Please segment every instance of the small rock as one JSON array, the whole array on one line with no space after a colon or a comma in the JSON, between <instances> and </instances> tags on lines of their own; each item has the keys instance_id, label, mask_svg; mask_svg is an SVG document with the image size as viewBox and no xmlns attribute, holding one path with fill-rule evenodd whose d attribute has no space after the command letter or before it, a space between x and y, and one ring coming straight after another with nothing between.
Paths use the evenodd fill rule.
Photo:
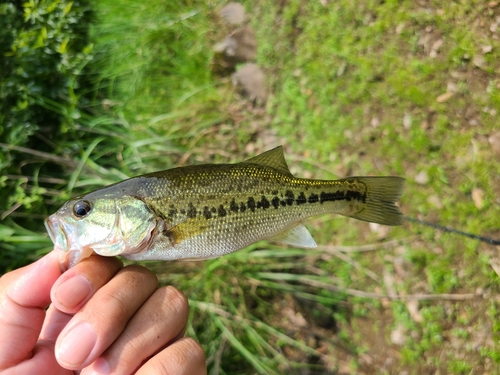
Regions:
<instances>
[{"instance_id":1,"label":"small rock","mask_svg":"<svg viewBox=\"0 0 500 375\"><path fill-rule=\"evenodd\" d=\"M492 45L485 45L487 46L482 46L481 49L483 54L486 54L492 52L493 48Z\"/></svg>"},{"instance_id":2,"label":"small rock","mask_svg":"<svg viewBox=\"0 0 500 375\"><path fill-rule=\"evenodd\" d=\"M418 323L420 323L424 320L418 308L418 300L414 299L406 302L406 305L412 319Z\"/></svg>"},{"instance_id":3,"label":"small rock","mask_svg":"<svg viewBox=\"0 0 500 375\"><path fill-rule=\"evenodd\" d=\"M492 8L496 8L494 7L498 6L499 2L497 1L490 1L488 4L489 7Z\"/></svg>"},{"instance_id":4,"label":"small rock","mask_svg":"<svg viewBox=\"0 0 500 375\"><path fill-rule=\"evenodd\" d=\"M392 299L394 299L398 297L398 295L395 288L395 280L393 274L388 271L384 269L383 274L384 283L387 291L387 295Z\"/></svg>"},{"instance_id":5,"label":"small rock","mask_svg":"<svg viewBox=\"0 0 500 375\"><path fill-rule=\"evenodd\" d=\"M493 269L498 276L500 277L500 259L496 258L491 258L489 261L490 264Z\"/></svg>"},{"instance_id":6,"label":"small rock","mask_svg":"<svg viewBox=\"0 0 500 375\"><path fill-rule=\"evenodd\" d=\"M477 54L473 56L472 63L477 67L481 69L484 69L486 66L486 61L483 55Z\"/></svg>"},{"instance_id":7,"label":"small rock","mask_svg":"<svg viewBox=\"0 0 500 375\"><path fill-rule=\"evenodd\" d=\"M434 206L439 209L443 208L444 206L441 200L438 195L434 194L429 196L428 195L427 201Z\"/></svg>"},{"instance_id":8,"label":"small rock","mask_svg":"<svg viewBox=\"0 0 500 375\"><path fill-rule=\"evenodd\" d=\"M237 30L231 35L214 46L214 51L224 59L228 66L230 65L234 66L239 63L253 60L255 58L257 51L257 42L254 31L250 26L246 26Z\"/></svg>"},{"instance_id":9,"label":"small rock","mask_svg":"<svg viewBox=\"0 0 500 375\"><path fill-rule=\"evenodd\" d=\"M484 206L484 192L482 189L478 188L473 188L471 194L471 196L477 209L481 210Z\"/></svg>"},{"instance_id":10,"label":"small rock","mask_svg":"<svg viewBox=\"0 0 500 375\"><path fill-rule=\"evenodd\" d=\"M235 73L232 76L232 81L235 86L239 88L244 95L248 96L251 100L255 100L261 103L265 102L267 97L266 78L264 72L255 63L250 63L245 65Z\"/></svg>"},{"instance_id":11,"label":"small rock","mask_svg":"<svg viewBox=\"0 0 500 375\"><path fill-rule=\"evenodd\" d=\"M307 322L303 316L300 312L295 312L292 308L288 307L283 310L283 314L287 317L292 324L297 327L305 327L307 326Z\"/></svg>"},{"instance_id":12,"label":"small rock","mask_svg":"<svg viewBox=\"0 0 500 375\"><path fill-rule=\"evenodd\" d=\"M428 183L429 181L429 177L426 171L422 170L415 176L415 182L417 182L419 184L424 185Z\"/></svg>"},{"instance_id":13,"label":"small rock","mask_svg":"<svg viewBox=\"0 0 500 375\"><path fill-rule=\"evenodd\" d=\"M366 353L360 353L358 357L359 359L360 364L367 366L371 366L372 365L374 361L373 357ZM350 368L349 368L347 372L344 373L351 373Z\"/></svg>"},{"instance_id":14,"label":"small rock","mask_svg":"<svg viewBox=\"0 0 500 375\"><path fill-rule=\"evenodd\" d=\"M447 90L445 91L449 92L454 93L458 92L458 85L451 81L447 83Z\"/></svg>"},{"instance_id":15,"label":"small rock","mask_svg":"<svg viewBox=\"0 0 500 375\"><path fill-rule=\"evenodd\" d=\"M467 119L473 118L476 114L477 111L475 110L477 109L472 106L468 106L465 111L464 117Z\"/></svg>"},{"instance_id":16,"label":"small rock","mask_svg":"<svg viewBox=\"0 0 500 375\"><path fill-rule=\"evenodd\" d=\"M401 346L406 342L406 337L403 326L398 324L398 328L392 331L390 337L391 342L396 345Z\"/></svg>"},{"instance_id":17,"label":"small rock","mask_svg":"<svg viewBox=\"0 0 500 375\"><path fill-rule=\"evenodd\" d=\"M235 2L230 2L221 9L219 13L222 18L226 24L233 25L238 25L243 23L245 19L245 9L243 5L239 3Z\"/></svg>"},{"instance_id":18,"label":"small rock","mask_svg":"<svg viewBox=\"0 0 500 375\"><path fill-rule=\"evenodd\" d=\"M427 47L430 42L430 38L431 38L430 34L425 32L421 32L420 35L419 39L417 43L420 46L424 46L424 50L425 48L427 51Z\"/></svg>"},{"instance_id":19,"label":"small rock","mask_svg":"<svg viewBox=\"0 0 500 375\"><path fill-rule=\"evenodd\" d=\"M394 258L393 262L395 271L397 276L403 278L407 277L408 273L406 271L404 267L405 263L405 259L401 256L398 256Z\"/></svg>"},{"instance_id":20,"label":"small rock","mask_svg":"<svg viewBox=\"0 0 500 375\"><path fill-rule=\"evenodd\" d=\"M447 92L440 95L436 98L436 101L439 103L443 103L449 100L453 95L453 93L451 92Z\"/></svg>"},{"instance_id":21,"label":"small rock","mask_svg":"<svg viewBox=\"0 0 500 375\"><path fill-rule=\"evenodd\" d=\"M403 127L406 129L410 129L411 127L412 122L412 118L410 114L409 113L405 113L403 117Z\"/></svg>"},{"instance_id":22,"label":"small rock","mask_svg":"<svg viewBox=\"0 0 500 375\"><path fill-rule=\"evenodd\" d=\"M345 62L343 62L337 70L336 74L338 78L339 77L342 76L345 72L347 67L347 63Z\"/></svg>"},{"instance_id":23,"label":"small rock","mask_svg":"<svg viewBox=\"0 0 500 375\"><path fill-rule=\"evenodd\" d=\"M489 136L488 140L491 146L493 151L496 155L500 156L500 132L498 132L494 134L490 136Z\"/></svg>"},{"instance_id":24,"label":"small rock","mask_svg":"<svg viewBox=\"0 0 500 375\"><path fill-rule=\"evenodd\" d=\"M443 39L438 39L433 43L431 47L430 56L431 58L435 58L437 55L437 54L444 43Z\"/></svg>"},{"instance_id":25,"label":"small rock","mask_svg":"<svg viewBox=\"0 0 500 375\"><path fill-rule=\"evenodd\" d=\"M459 80L463 80L467 79L467 75L462 72L458 71L452 71L450 74L452 78L458 79Z\"/></svg>"},{"instance_id":26,"label":"small rock","mask_svg":"<svg viewBox=\"0 0 500 375\"><path fill-rule=\"evenodd\" d=\"M389 226L385 226L375 223L369 223L369 228L371 232L376 233L378 238L384 238L388 235L390 228Z\"/></svg>"}]
</instances>

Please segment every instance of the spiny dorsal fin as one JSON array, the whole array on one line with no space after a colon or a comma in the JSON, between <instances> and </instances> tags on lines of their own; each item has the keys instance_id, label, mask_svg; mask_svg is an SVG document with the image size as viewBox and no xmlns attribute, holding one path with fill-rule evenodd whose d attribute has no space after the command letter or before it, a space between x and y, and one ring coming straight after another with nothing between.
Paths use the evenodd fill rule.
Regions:
<instances>
[{"instance_id":1,"label":"spiny dorsal fin","mask_svg":"<svg viewBox=\"0 0 500 375\"><path fill-rule=\"evenodd\" d=\"M306 227L299 223L298 225L274 236L269 240L276 242L307 248L313 248L318 247L316 243L309 232Z\"/></svg>"},{"instance_id":2,"label":"spiny dorsal fin","mask_svg":"<svg viewBox=\"0 0 500 375\"><path fill-rule=\"evenodd\" d=\"M244 163L250 163L273 168L287 174L290 174L289 168L285 159L282 145L275 148L267 151L261 154L244 161Z\"/></svg>"}]
</instances>

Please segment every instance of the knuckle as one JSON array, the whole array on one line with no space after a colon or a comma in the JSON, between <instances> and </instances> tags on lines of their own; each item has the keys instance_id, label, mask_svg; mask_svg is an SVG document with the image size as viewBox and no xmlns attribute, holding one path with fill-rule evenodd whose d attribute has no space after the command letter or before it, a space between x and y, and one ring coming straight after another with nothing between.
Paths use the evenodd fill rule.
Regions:
<instances>
[{"instance_id":1,"label":"knuckle","mask_svg":"<svg viewBox=\"0 0 500 375\"><path fill-rule=\"evenodd\" d=\"M106 309L92 309L92 314L100 315L104 318L111 318L108 316L113 315L113 319L123 316L128 316L129 307L127 301L124 296L119 293L115 293L106 291L103 291L100 296L99 306L106 306Z\"/></svg>"},{"instance_id":2,"label":"knuckle","mask_svg":"<svg viewBox=\"0 0 500 375\"><path fill-rule=\"evenodd\" d=\"M183 292L172 286L164 286L166 297L165 301L171 306L175 309L178 314L185 314L189 311L189 307L187 298Z\"/></svg>"},{"instance_id":3,"label":"knuckle","mask_svg":"<svg viewBox=\"0 0 500 375\"><path fill-rule=\"evenodd\" d=\"M205 366L205 354L203 349L199 343L191 337L186 337L180 340L180 342L184 347L184 351L189 354L190 358L189 359L195 364L197 368Z\"/></svg>"},{"instance_id":4,"label":"knuckle","mask_svg":"<svg viewBox=\"0 0 500 375\"><path fill-rule=\"evenodd\" d=\"M144 267L136 265L129 265L124 267L121 272L125 273L130 280L131 283L141 283L146 281L152 284L156 287L158 286L158 280L157 275L148 269Z\"/></svg>"},{"instance_id":5,"label":"knuckle","mask_svg":"<svg viewBox=\"0 0 500 375\"><path fill-rule=\"evenodd\" d=\"M169 357L173 361L157 361L156 363L159 367L159 373L163 375L171 375L180 373L194 375L202 375L206 374L206 370L205 355L203 350L199 343L191 338L187 337L178 341L170 348Z\"/></svg>"}]
</instances>

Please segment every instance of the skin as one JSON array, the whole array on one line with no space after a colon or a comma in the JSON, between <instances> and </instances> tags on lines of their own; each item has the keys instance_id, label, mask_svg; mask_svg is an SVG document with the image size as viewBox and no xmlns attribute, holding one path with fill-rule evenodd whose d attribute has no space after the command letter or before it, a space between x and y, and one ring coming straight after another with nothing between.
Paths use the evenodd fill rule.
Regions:
<instances>
[{"instance_id":1,"label":"skin","mask_svg":"<svg viewBox=\"0 0 500 375\"><path fill-rule=\"evenodd\" d=\"M18 374L88 375L93 374L147 374L152 375L171 374L206 374L205 358L201 346L193 339L183 337L188 317L188 306L186 297L173 286L159 288L156 276L146 268L134 265L125 267L117 258L106 258L93 255L62 274L58 262L58 255L52 252L33 264L6 274L0 278L0 372L5 375Z\"/></svg>"}]
</instances>

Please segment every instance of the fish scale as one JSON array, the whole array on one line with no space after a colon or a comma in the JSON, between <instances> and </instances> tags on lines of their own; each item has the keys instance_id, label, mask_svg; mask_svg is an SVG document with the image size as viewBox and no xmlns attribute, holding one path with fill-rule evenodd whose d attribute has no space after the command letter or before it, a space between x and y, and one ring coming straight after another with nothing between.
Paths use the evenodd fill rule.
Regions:
<instances>
[{"instance_id":1,"label":"fish scale","mask_svg":"<svg viewBox=\"0 0 500 375\"><path fill-rule=\"evenodd\" d=\"M389 225L399 225L402 221L401 213L395 204L403 191L404 179L397 177L351 177L335 181L302 179L294 177L290 172L283 155L283 149L279 147L238 164L213 164L181 167L136 177L70 200L56 213L47 220L47 227L54 241L59 238L60 247L64 250L64 238L78 239L79 244L67 247L83 253L93 250L102 255L120 255L134 260L157 259L171 260L184 259L208 259L230 253L263 239L268 239L305 247L315 247L315 242L301 223L308 217L326 213L334 213L359 219ZM114 211L118 217L119 231L110 224L108 230L114 235L104 236L103 220L98 218L105 211L108 216ZM75 217L75 207L86 207L90 207L83 217ZM122 214L128 211L134 212L133 219ZM63 231L63 235L54 233L56 228ZM99 233L99 238L93 238L92 232ZM106 251L106 242L113 252ZM80 259L81 255L77 254L71 258ZM131 229L135 224L139 229Z\"/></svg>"}]
</instances>

